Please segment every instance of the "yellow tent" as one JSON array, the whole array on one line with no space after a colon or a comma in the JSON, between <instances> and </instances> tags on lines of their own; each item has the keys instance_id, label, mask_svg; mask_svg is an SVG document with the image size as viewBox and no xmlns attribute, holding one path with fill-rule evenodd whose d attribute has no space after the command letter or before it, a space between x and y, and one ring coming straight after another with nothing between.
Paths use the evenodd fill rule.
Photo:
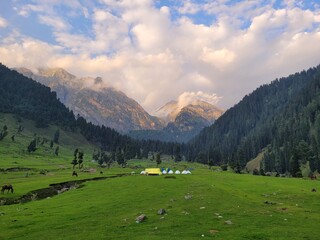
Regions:
<instances>
[{"instance_id":1,"label":"yellow tent","mask_svg":"<svg viewBox=\"0 0 320 240\"><path fill-rule=\"evenodd\" d=\"M145 169L145 174L148 175L162 175L162 173L160 169L161 168L149 168Z\"/></svg>"}]
</instances>

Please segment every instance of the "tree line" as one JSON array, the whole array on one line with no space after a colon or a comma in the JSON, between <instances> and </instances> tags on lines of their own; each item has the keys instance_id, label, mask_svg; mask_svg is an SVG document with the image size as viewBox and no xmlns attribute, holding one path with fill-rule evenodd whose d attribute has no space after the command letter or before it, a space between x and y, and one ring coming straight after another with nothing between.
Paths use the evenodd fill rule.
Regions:
<instances>
[{"instance_id":1,"label":"tree line","mask_svg":"<svg viewBox=\"0 0 320 240\"><path fill-rule=\"evenodd\" d=\"M227 164L235 168L244 168L247 162L254 158L262 152L264 156L261 167L267 171L276 171L280 173L290 172L293 176L299 175L300 167L308 162L312 171L320 170L320 66L291 75L289 77L275 80L270 84L261 86L256 90L242 99L238 104L231 108L223 115L211 126L205 129L194 139L189 143L186 149L185 154L188 159L194 159L200 162L211 163L216 165Z\"/></svg>"}]
</instances>

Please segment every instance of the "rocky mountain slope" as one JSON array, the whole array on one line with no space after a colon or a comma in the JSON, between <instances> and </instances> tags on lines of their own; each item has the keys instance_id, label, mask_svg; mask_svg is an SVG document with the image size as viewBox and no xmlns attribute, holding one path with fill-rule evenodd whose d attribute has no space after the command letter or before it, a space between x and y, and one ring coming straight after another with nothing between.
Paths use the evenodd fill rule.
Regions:
<instances>
[{"instance_id":1,"label":"rocky mountain slope","mask_svg":"<svg viewBox=\"0 0 320 240\"><path fill-rule=\"evenodd\" d=\"M131 130L152 129L159 129L163 127L162 122L157 118L150 115L134 100L128 97L122 92L109 87L105 87L101 78L100 77L94 78L78 78L75 76L60 68L39 69L37 73L25 68L15 69L24 75L37 81L51 88L52 90L57 92L57 95L60 100L77 115L78 114L94 124L107 126L115 129L120 132L125 133Z\"/></svg>"},{"instance_id":2,"label":"rocky mountain slope","mask_svg":"<svg viewBox=\"0 0 320 240\"><path fill-rule=\"evenodd\" d=\"M134 131L130 132L130 136L140 139L148 139L165 141L184 142L188 141L199 133L203 128L208 126L212 124L222 115L223 111L215 106L206 102L197 100L190 103L185 106L181 105L176 101L172 101L157 110L156 114L168 125L161 130L155 131Z\"/></svg>"}]
</instances>

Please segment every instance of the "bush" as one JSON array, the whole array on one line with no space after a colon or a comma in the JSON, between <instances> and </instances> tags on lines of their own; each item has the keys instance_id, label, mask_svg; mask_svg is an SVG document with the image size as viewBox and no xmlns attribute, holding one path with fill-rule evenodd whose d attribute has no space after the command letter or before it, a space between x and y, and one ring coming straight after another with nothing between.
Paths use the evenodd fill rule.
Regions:
<instances>
[{"instance_id":1,"label":"bush","mask_svg":"<svg viewBox=\"0 0 320 240\"><path fill-rule=\"evenodd\" d=\"M258 169L254 169L253 171L253 175L260 175L259 170Z\"/></svg>"},{"instance_id":2,"label":"bush","mask_svg":"<svg viewBox=\"0 0 320 240\"><path fill-rule=\"evenodd\" d=\"M222 170L223 171L227 171L228 169L228 165L226 164L224 164L220 166Z\"/></svg>"}]
</instances>

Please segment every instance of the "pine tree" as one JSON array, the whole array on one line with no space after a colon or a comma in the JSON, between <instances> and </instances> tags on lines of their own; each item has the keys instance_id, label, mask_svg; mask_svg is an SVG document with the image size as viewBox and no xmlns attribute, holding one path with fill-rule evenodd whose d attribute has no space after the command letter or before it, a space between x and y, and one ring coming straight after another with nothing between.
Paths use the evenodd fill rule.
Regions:
<instances>
[{"instance_id":1,"label":"pine tree","mask_svg":"<svg viewBox=\"0 0 320 240\"><path fill-rule=\"evenodd\" d=\"M59 143L60 132L58 128L54 134L53 141L53 142L57 144Z\"/></svg>"},{"instance_id":2,"label":"pine tree","mask_svg":"<svg viewBox=\"0 0 320 240\"><path fill-rule=\"evenodd\" d=\"M160 166L161 162L161 155L158 151L158 153L156 153L156 160L157 168L159 164Z\"/></svg>"},{"instance_id":3,"label":"pine tree","mask_svg":"<svg viewBox=\"0 0 320 240\"><path fill-rule=\"evenodd\" d=\"M36 149L37 144L36 143L36 139L33 139L28 146L27 150L28 150L29 153L36 151L37 147Z\"/></svg>"}]
</instances>

